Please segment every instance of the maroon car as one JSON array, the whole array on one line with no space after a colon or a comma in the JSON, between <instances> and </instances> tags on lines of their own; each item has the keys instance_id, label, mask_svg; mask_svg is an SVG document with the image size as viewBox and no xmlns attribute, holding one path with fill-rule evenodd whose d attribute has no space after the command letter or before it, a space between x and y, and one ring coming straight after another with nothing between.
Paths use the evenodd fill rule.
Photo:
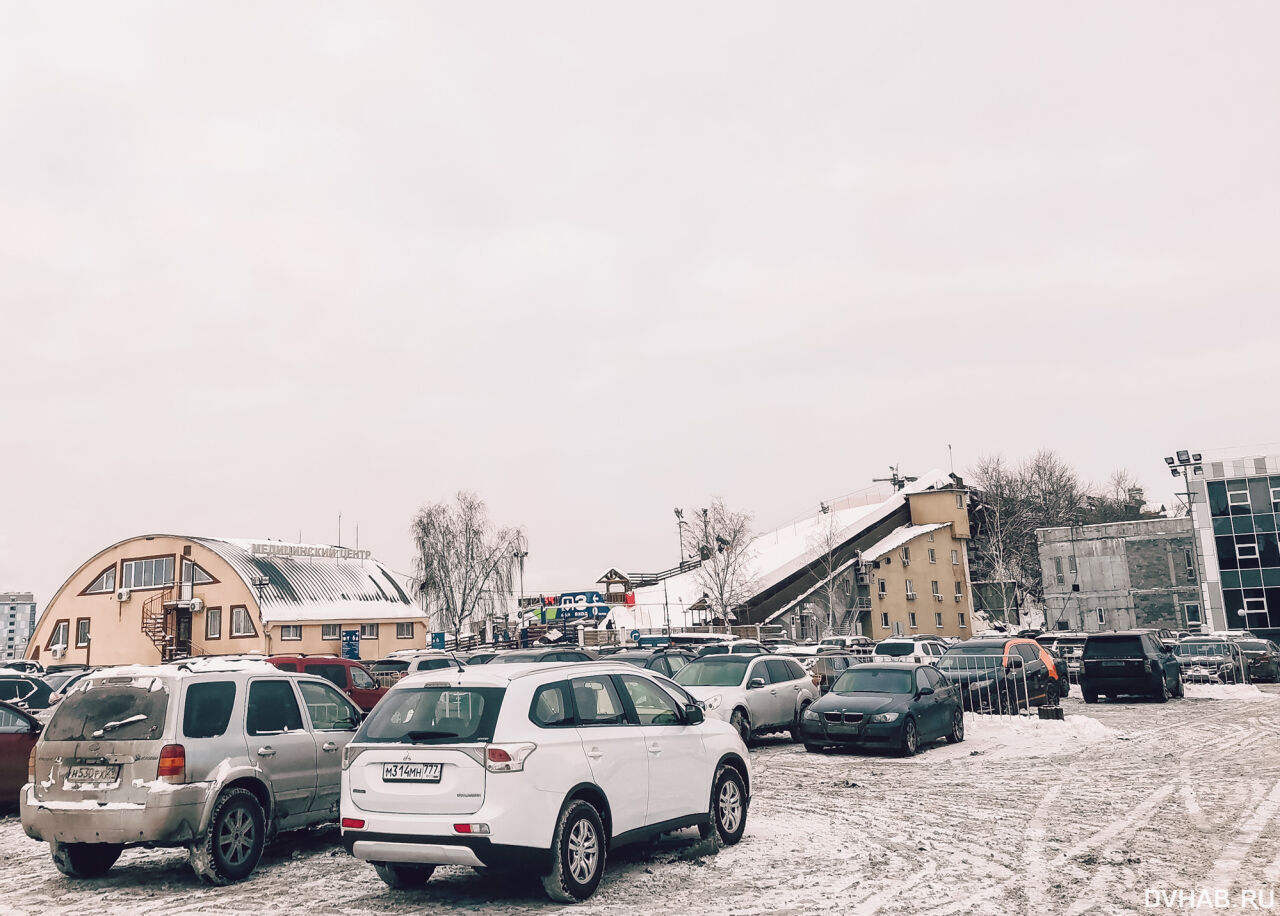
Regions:
<instances>
[{"instance_id":1,"label":"maroon car","mask_svg":"<svg viewBox=\"0 0 1280 916\"><path fill-rule=\"evenodd\" d=\"M17 807L22 786L27 782L29 757L41 730L41 725L29 714L7 703L0 702L0 811Z\"/></svg>"},{"instance_id":2,"label":"maroon car","mask_svg":"<svg viewBox=\"0 0 1280 916\"><path fill-rule=\"evenodd\" d=\"M300 654L272 656L266 660L282 670L306 673L322 677L339 687L358 706L366 712L370 711L387 691L386 687L379 686L367 668L357 661L330 655L311 655Z\"/></svg>"}]
</instances>

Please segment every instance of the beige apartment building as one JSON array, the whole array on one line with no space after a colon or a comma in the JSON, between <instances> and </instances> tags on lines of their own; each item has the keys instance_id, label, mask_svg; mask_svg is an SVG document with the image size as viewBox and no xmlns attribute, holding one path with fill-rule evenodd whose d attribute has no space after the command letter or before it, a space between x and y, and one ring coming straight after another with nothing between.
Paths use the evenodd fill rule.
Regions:
<instances>
[{"instance_id":1,"label":"beige apartment building","mask_svg":"<svg viewBox=\"0 0 1280 916\"><path fill-rule=\"evenodd\" d=\"M323 545L155 534L135 537L110 545L84 562L54 595L41 616L27 648L27 657L48 663L153 664L190 656L237 654L340 654L344 639L365 659L377 659L397 649L422 648L428 640L425 614L416 607L397 578L366 551Z\"/></svg>"}]
</instances>

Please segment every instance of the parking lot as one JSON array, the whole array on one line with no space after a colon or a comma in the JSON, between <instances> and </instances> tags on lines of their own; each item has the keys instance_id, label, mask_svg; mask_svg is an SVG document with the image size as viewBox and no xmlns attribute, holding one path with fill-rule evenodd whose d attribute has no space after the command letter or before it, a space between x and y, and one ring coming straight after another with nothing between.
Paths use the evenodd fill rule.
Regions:
<instances>
[{"instance_id":1,"label":"parking lot","mask_svg":"<svg viewBox=\"0 0 1280 916\"><path fill-rule=\"evenodd\" d=\"M1251 696L1252 688L1199 688L1184 702L1083 705L1077 696L1065 701L1067 723L970 721L968 739L960 745L935 744L914 758L806 753L799 745L766 740L754 750L755 798L742 844L707 857L689 833L614 858L597 895L574 913L812 913L836 908L845 913L1146 913L1149 893L1226 889L1237 902L1240 891L1280 886L1280 722L1280 688L1267 686ZM442 868L424 892L395 892L337 847L333 829L286 837L270 847L258 872L242 884L224 888L203 887L176 851L128 850L105 880L79 882L56 872L43 845L26 839L15 816L0 820L0 912L44 914L295 912L368 914L557 911L536 883L514 884L460 868Z\"/></svg>"}]
</instances>

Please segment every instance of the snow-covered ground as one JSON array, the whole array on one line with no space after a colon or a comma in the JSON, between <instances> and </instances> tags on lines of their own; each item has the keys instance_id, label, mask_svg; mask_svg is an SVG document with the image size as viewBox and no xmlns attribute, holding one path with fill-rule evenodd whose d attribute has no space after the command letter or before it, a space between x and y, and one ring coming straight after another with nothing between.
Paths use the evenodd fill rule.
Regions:
<instances>
[{"instance_id":1,"label":"snow-covered ground","mask_svg":"<svg viewBox=\"0 0 1280 916\"><path fill-rule=\"evenodd\" d=\"M1150 913L1148 893L1225 889L1238 902L1240 890L1280 887L1280 689L1265 686L1260 692L1198 687L1189 701L1084 704L1069 698L1066 722L970 717L965 743L932 745L912 760L883 755L809 754L797 745L772 740L754 750L755 794L744 842L710 857L699 857L689 833L615 855L597 897L571 911L580 914L871 914ZM441 869L424 892L391 892L372 872L334 846L334 830L314 832L279 840L252 879L228 888L204 888L175 851L128 851L105 880L77 882L57 874L44 847L25 838L15 817L0 819L0 912L25 914L248 913L372 914L561 912L534 882L516 883L458 868Z\"/></svg>"}]
</instances>

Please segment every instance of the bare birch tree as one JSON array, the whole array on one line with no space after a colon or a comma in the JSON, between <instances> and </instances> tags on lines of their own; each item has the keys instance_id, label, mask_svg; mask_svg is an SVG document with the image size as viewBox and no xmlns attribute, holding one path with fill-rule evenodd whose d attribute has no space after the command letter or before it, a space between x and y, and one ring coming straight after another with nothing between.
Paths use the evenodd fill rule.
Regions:
<instances>
[{"instance_id":1,"label":"bare birch tree","mask_svg":"<svg viewBox=\"0 0 1280 916\"><path fill-rule=\"evenodd\" d=\"M701 563L695 574L695 581L702 590L712 614L729 622L731 614L754 596L756 577L753 565L754 555L751 545L754 536L750 514L735 512L727 508L723 500L716 497L709 508L691 514L692 520L682 528L686 555L700 557Z\"/></svg>"},{"instance_id":2,"label":"bare birch tree","mask_svg":"<svg viewBox=\"0 0 1280 916\"><path fill-rule=\"evenodd\" d=\"M816 560L816 575L820 578L816 593L823 604L827 619L825 636L833 636L837 622L837 610L842 621L848 603L837 584L836 577L846 558L840 554L841 541L835 513L828 511L821 515L821 528L809 539L808 548L819 551Z\"/></svg>"},{"instance_id":3,"label":"bare birch tree","mask_svg":"<svg viewBox=\"0 0 1280 916\"><path fill-rule=\"evenodd\" d=\"M504 613L510 601L522 542L520 530L513 528L495 528L489 520L486 505L475 493L458 492L453 503L442 502L420 508L411 525L415 552L414 563L418 586L433 620L438 620L442 629L453 634L456 646L464 628L471 629L477 621L491 618L500 610Z\"/></svg>"}]
</instances>

